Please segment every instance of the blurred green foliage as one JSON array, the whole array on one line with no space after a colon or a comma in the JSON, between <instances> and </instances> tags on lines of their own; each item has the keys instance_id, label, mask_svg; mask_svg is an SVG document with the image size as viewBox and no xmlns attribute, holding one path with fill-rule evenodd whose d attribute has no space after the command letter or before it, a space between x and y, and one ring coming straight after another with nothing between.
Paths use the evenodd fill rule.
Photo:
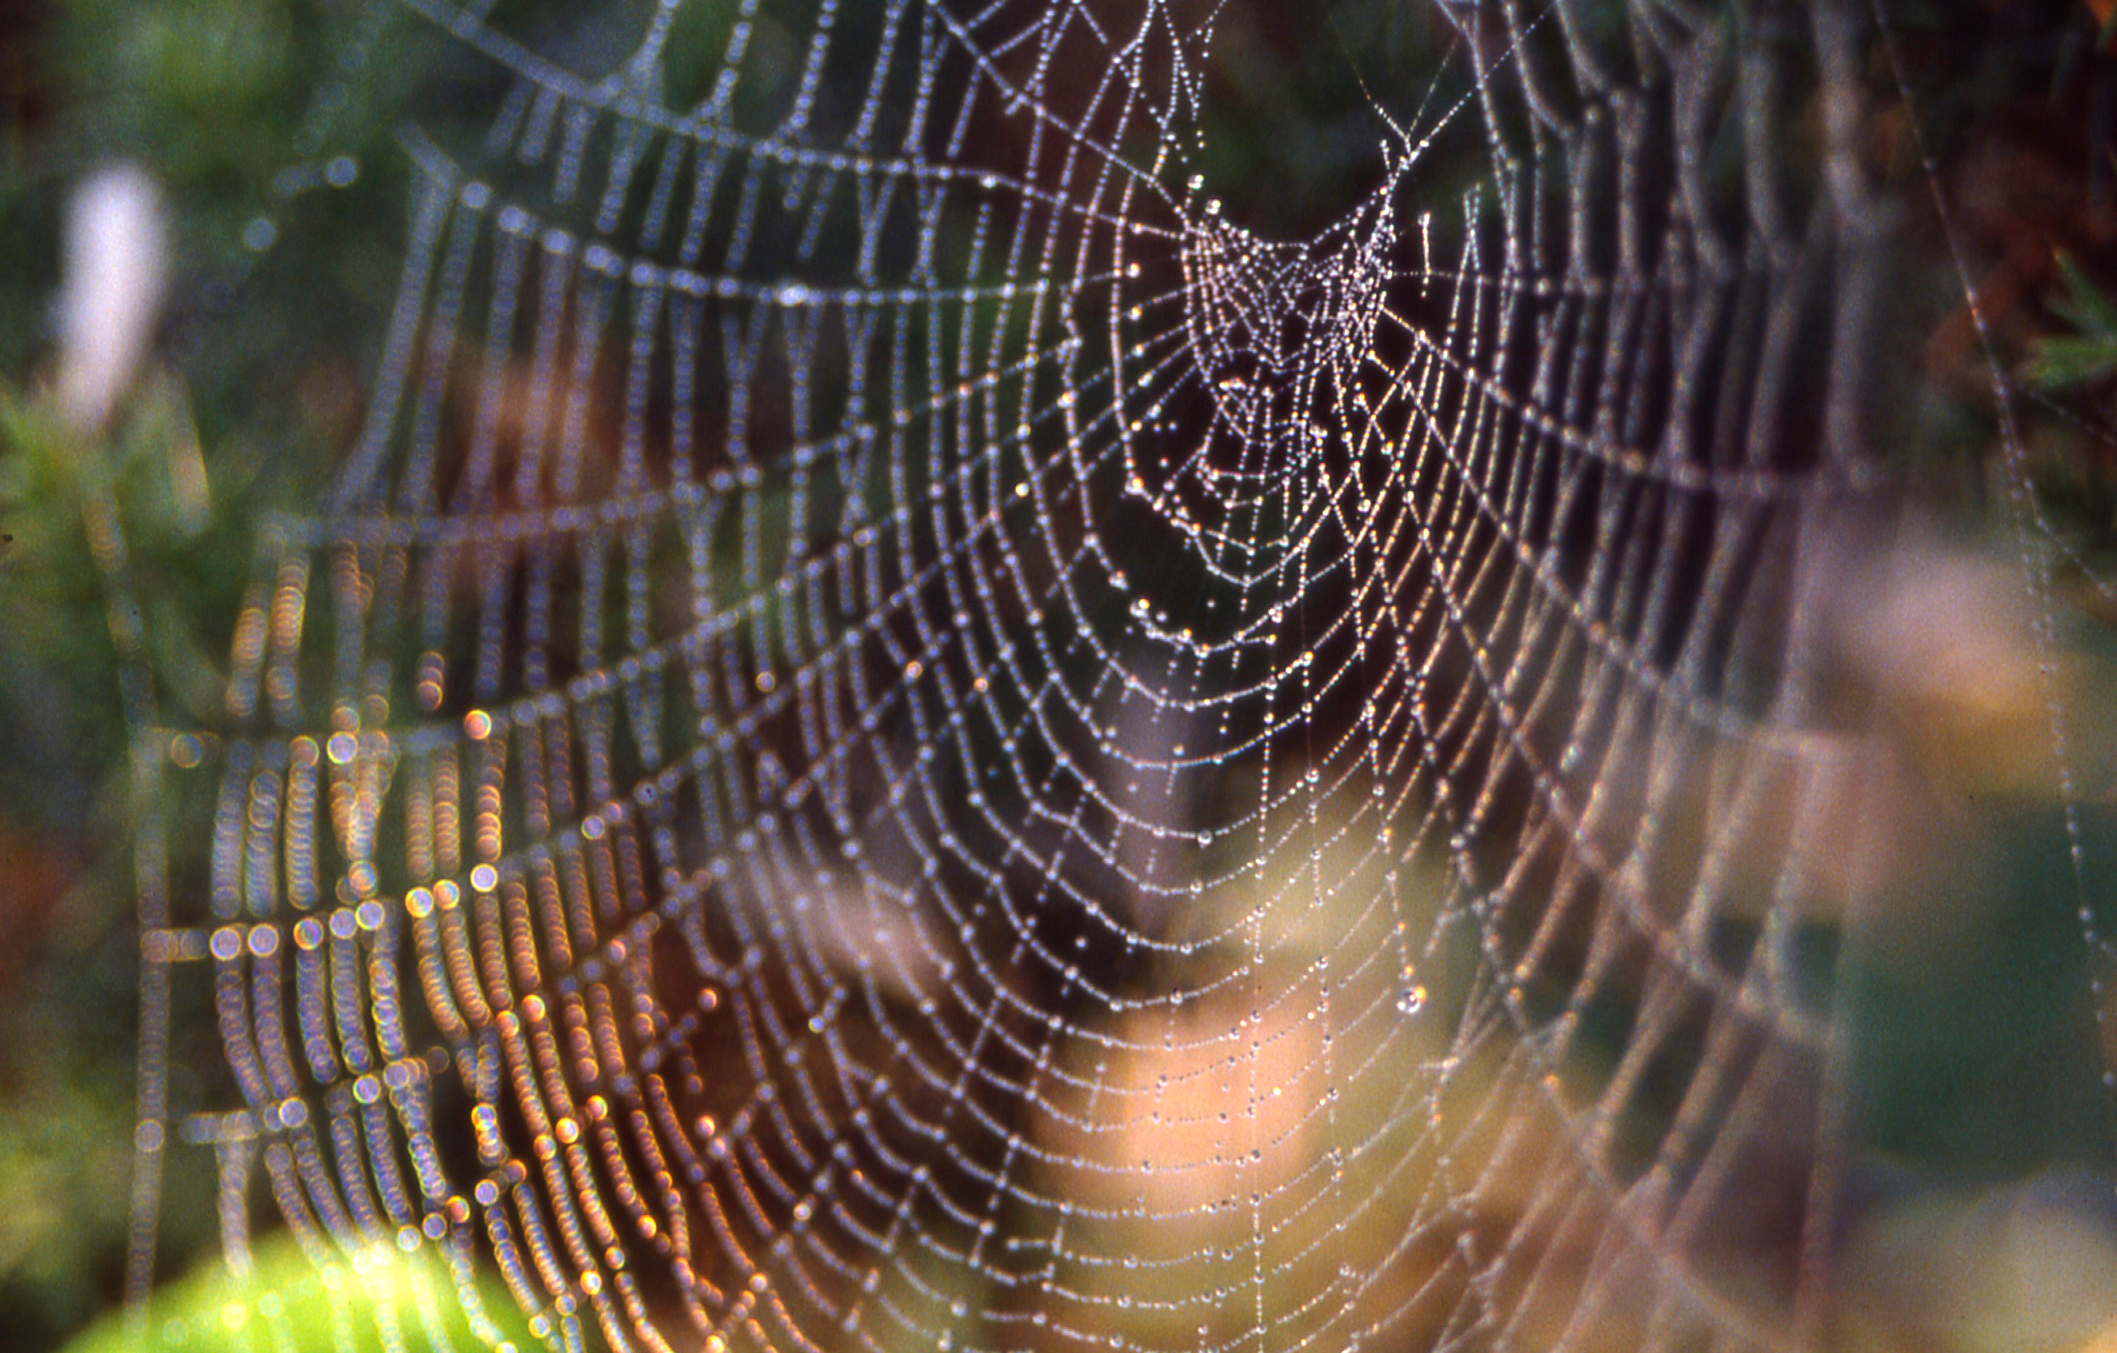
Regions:
<instances>
[{"instance_id":1,"label":"blurred green foliage","mask_svg":"<svg viewBox=\"0 0 2117 1353\"><path fill-rule=\"evenodd\" d=\"M137 1318L123 1312L106 1316L71 1345L75 1353L201 1353L205 1350L272 1350L276 1353L388 1353L383 1330L395 1330L410 1348L536 1348L503 1289L479 1290L466 1302L451 1270L428 1247L403 1253L381 1245L321 1264L292 1240L280 1236L253 1252L244 1273L216 1264L164 1288ZM465 1313L475 1303L477 1320Z\"/></svg>"},{"instance_id":2,"label":"blurred green foliage","mask_svg":"<svg viewBox=\"0 0 2117 1353\"><path fill-rule=\"evenodd\" d=\"M2050 391L2061 391L2102 381L2117 374L2117 302L2100 290L2085 274L2075 261L2061 252L2056 259L2065 283L2065 294L2051 303L2054 313L2072 331L2050 336L2038 345L2029 369L2029 378L2034 385Z\"/></svg>"},{"instance_id":3,"label":"blurred green foliage","mask_svg":"<svg viewBox=\"0 0 2117 1353\"><path fill-rule=\"evenodd\" d=\"M131 928L127 738L110 606L138 607L144 667L165 721L214 727L231 626L260 516L310 495L359 417L360 361L397 267L391 251L398 205L385 79L343 70L349 37L372 19L360 6L290 0L182 0L144 7L121 0L33 0L0 19L0 314L0 535L0 877L0 1343L25 1351L54 1347L117 1298L128 1225L137 939ZM63 418L51 394L63 210L72 183L117 160L141 164L161 186L171 225L170 291L147 372L104 430L84 433ZM161 1271L178 1272L203 1250L213 1224L208 1180L172 1175ZM110 578L90 543L99 500L114 506L127 566ZM198 866L179 846L177 876Z\"/></svg>"}]
</instances>

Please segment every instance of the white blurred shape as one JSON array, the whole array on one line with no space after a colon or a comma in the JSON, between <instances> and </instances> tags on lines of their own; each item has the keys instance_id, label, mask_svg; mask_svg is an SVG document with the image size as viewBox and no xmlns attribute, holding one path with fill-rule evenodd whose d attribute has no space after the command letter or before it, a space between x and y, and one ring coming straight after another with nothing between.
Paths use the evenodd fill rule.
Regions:
<instances>
[{"instance_id":1,"label":"white blurred shape","mask_svg":"<svg viewBox=\"0 0 2117 1353\"><path fill-rule=\"evenodd\" d=\"M103 427L134 377L151 337L166 280L167 242L161 190L144 168L123 162L97 170L76 191L68 211L62 286L56 309L60 344L58 392L63 410L77 429L89 433Z\"/></svg>"}]
</instances>

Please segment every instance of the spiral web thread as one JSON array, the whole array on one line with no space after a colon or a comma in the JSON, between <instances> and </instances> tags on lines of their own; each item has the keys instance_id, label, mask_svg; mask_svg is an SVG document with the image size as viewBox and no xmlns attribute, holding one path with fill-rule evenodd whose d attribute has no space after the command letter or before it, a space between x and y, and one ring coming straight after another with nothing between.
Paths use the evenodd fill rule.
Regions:
<instances>
[{"instance_id":1,"label":"spiral web thread","mask_svg":"<svg viewBox=\"0 0 2117 1353\"><path fill-rule=\"evenodd\" d=\"M1861 398L1875 217L1857 173L1856 14L1797 7L1734 19L1653 2L1436 4L1448 56L1378 151L1377 184L1335 223L1298 242L1264 239L1225 213L1197 168L1214 33L1235 9L1191 0L746 0L599 17L614 58L509 5L401 0L380 21L437 40L478 112L414 119L403 277L363 432L322 510L268 530L238 630L225 736L177 735L158 775L212 804L212 873L195 895L146 889L140 1282L151 1266L160 1156L188 1144L219 1153L222 1232L238 1269L269 1214L327 1271L394 1247L444 1261L408 1323L387 1303L341 1311L345 1344L444 1345L458 1306L474 1340L503 1342L512 1304L551 1348L1706 1348L1811 1343L1838 1186L1843 1076L1828 935L1859 908L1859 870L1814 846L1859 800L1841 742L1815 735L1819 595L1842 521L1878 493ZM169 990L204 980L226 1062L222 1105L169 1103Z\"/></svg>"}]
</instances>

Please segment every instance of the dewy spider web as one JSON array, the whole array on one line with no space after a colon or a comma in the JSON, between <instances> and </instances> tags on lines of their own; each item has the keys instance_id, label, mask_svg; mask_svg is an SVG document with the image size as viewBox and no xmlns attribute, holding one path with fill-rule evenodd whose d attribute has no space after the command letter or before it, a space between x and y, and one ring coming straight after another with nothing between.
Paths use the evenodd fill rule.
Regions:
<instances>
[{"instance_id":1,"label":"dewy spider web","mask_svg":"<svg viewBox=\"0 0 2117 1353\"><path fill-rule=\"evenodd\" d=\"M143 840L146 989L136 1283L151 1270L159 1159L181 1139L219 1151L224 1235L239 1267L263 1199L327 1269L385 1245L447 1261L416 1328L355 1309L391 1345L441 1338L443 1305L497 1343L510 1300L552 1348L1603 1348L1809 1344L1840 1188L1845 1070L1828 934L1859 907L1858 871L1816 845L1860 800L1845 741L1818 736L1819 617L1846 535L1882 494L1865 388L1880 213L1859 170L1861 15L1824 6L1726 17L1659 3L1442 3L1430 16L1454 36L1432 85L1383 102L1374 185L1326 227L1281 241L1234 219L1201 169L1213 42L1230 0L743 0L560 23L529 6L398 0L383 23L421 30L456 64L451 102L404 133L414 178L402 277L363 432L322 511L268 530L237 634L227 736L200 770L195 738L158 775L216 796L207 895L165 898ZM206 970L235 1103L172 1106L165 1080L169 989Z\"/></svg>"}]
</instances>

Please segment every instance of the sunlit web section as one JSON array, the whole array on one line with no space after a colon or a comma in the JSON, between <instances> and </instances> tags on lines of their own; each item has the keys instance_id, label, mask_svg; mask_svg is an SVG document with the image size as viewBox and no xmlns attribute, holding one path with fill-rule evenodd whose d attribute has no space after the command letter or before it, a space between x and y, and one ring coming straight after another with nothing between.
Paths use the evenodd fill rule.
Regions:
<instances>
[{"instance_id":1,"label":"sunlit web section","mask_svg":"<svg viewBox=\"0 0 2117 1353\"><path fill-rule=\"evenodd\" d=\"M593 7L403 0L387 24L440 47L447 97L413 111L404 267L363 430L322 510L269 531L238 629L222 754L174 776L213 801L213 877L148 936L151 969L203 956L227 1066L220 1105L169 1103L150 1055L147 1117L218 1147L230 1249L275 1216L325 1265L389 1244L446 1260L434 1300L498 1343L513 1307L551 1348L1727 1348L1806 1342L1833 1201L1836 1057L1825 932L1850 906L1850 873L1804 846L1852 807L1856 778L1810 723L1822 543L1877 479L1860 437L1867 227L1846 125L1805 115L1855 60L1846 24L1688 17L1663 5L1447 3L1420 12L1412 74L1371 70L1373 172L1330 224L1291 239L1245 225L1246 186L1215 181L1216 45L1278 21L1236 0L787 0Z\"/></svg>"}]
</instances>

